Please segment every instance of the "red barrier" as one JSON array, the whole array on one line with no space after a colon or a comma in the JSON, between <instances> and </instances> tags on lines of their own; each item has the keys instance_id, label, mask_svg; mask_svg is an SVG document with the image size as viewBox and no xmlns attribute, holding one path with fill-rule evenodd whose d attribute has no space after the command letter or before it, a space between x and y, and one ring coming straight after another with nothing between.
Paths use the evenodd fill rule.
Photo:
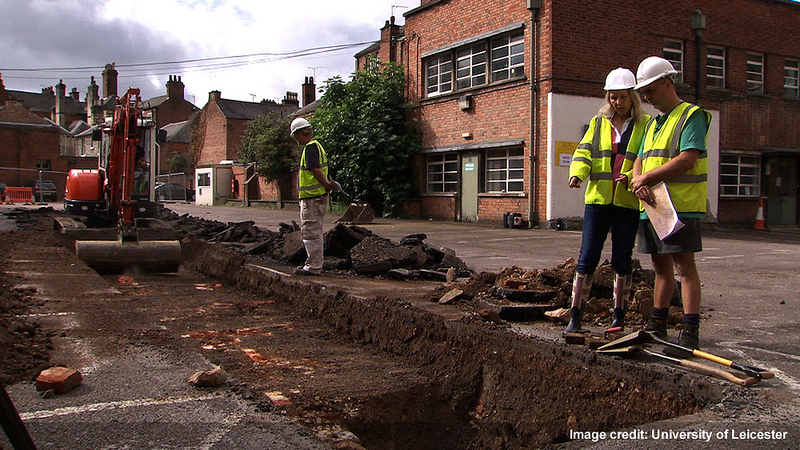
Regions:
<instances>
[{"instance_id":1,"label":"red barrier","mask_svg":"<svg viewBox=\"0 0 800 450\"><path fill-rule=\"evenodd\" d=\"M24 203L34 203L33 192L32 188L28 187L6 187L3 195L5 203L12 204L17 202Z\"/></svg>"}]
</instances>

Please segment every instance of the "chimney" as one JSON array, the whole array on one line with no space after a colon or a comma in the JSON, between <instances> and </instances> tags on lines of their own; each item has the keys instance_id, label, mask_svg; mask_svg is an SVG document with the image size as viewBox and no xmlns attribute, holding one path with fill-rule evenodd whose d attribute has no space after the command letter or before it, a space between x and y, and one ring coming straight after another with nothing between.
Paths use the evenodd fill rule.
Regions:
<instances>
[{"instance_id":1,"label":"chimney","mask_svg":"<svg viewBox=\"0 0 800 450\"><path fill-rule=\"evenodd\" d=\"M299 107L299 105L298 94L295 92L291 92L287 91L285 96L283 100L282 101L282 105L286 106L290 106Z\"/></svg>"},{"instance_id":2,"label":"chimney","mask_svg":"<svg viewBox=\"0 0 800 450\"><path fill-rule=\"evenodd\" d=\"M110 97L116 98L118 95L118 78L117 80L118 73L115 69L115 62L110 64L106 64L102 75L103 77L103 98L106 99Z\"/></svg>"},{"instance_id":3,"label":"chimney","mask_svg":"<svg viewBox=\"0 0 800 450\"><path fill-rule=\"evenodd\" d=\"M102 116L102 112L98 115L96 115L96 110L95 106L99 105L98 91L99 89L94 76L91 77L91 82L87 89L86 104L87 112L87 118L90 125L98 124Z\"/></svg>"},{"instance_id":4,"label":"chimney","mask_svg":"<svg viewBox=\"0 0 800 450\"><path fill-rule=\"evenodd\" d=\"M302 87L302 92L303 108L316 100L316 91L313 77L305 77L305 81Z\"/></svg>"},{"instance_id":5,"label":"chimney","mask_svg":"<svg viewBox=\"0 0 800 450\"><path fill-rule=\"evenodd\" d=\"M184 100L184 85L181 80L181 77L176 75L177 76L170 76L169 80L166 84L167 94L168 99Z\"/></svg>"},{"instance_id":6,"label":"chimney","mask_svg":"<svg viewBox=\"0 0 800 450\"><path fill-rule=\"evenodd\" d=\"M216 102L220 100L221 98L221 92L217 90L215 90L210 92L209 93L209 102L213 101Z\"/></svg>"},{"instance_id":7,"label":"chimney","mask_svg":"<svg viewBox=\"0 0 800 450\"><path fill-rule=\"evenodd\" d=\"M69 95L74 101L79 102L79 93L77 90L77 88L73 87Z\"/></svg>"},{"instance_id":8,"label":"chimney","mask_svg":"<svg viewBox=\"0 0 800 450\"><path fill-rule=\"evenodd\" d=\"M395 24L395 17L392 15L389 20L386 21L384 26L381 30L381 42L378 57L379 61L388 62L396 62L398 61L396 37L400 35L402 30L401 26Z\"/></svg>"},{"instance_id":9,"label":"chimney","mask_svg":"<svg viewBox=\"0 0 800 450\"><path fill-rule=\"evenodd\" d=\"M63 84L63 80L59 80L59 83L55 86L56 90L55 102L54 111L54 121L60 126L66 128L67 124L67 120L65 108L66 88L67 87Z\"/></svg>"}]
</instances>

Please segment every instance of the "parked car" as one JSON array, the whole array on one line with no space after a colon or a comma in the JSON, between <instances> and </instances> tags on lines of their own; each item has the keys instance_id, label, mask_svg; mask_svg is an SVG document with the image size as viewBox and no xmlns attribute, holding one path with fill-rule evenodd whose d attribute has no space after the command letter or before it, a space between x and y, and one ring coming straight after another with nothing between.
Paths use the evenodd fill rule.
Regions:
<instances>
[{"instance_id":1,"label":"parked car","mask_svg":"<svg viewBox=\"0 0 800 450\"><path fill-rule=\"evenodd\" d=\"M32 187L34 196L34 201L37 202L43 201L44 202L56 202L58 196L56 186L52 180L37 180L34 182L25 183L28 187Z\"/></svg>"},{"instance_id":2,"label":"parked car","mask_svg":"<svg viewBox=\"0 0 800 450\"><path fill-rule=\"evenodd\" d=\"M158 182L155 187L155 197L157 201L194 201L194 191L188 189L183 185L175 183L166 183Z\"/></svg>"}]
</instances>

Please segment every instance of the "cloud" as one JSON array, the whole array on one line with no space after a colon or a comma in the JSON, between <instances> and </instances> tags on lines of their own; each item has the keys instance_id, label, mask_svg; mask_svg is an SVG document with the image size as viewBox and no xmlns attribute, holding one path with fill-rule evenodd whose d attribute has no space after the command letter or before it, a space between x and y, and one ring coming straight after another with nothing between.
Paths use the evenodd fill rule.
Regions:
<instances>
[{"instance_id":1,"label":"cloud","mask_svg":"<svg viewBox=\"0 0 800 450\"><path fill-rule=\"evenodd\" d=\"M286 91L298 92L305 77L315 73L318 87L335 74L347 78L354 69L353 55L367 45L335 52L285 59L277 56L228 59L216 61L216 68L204 61L182 64L166 64L182 61L267 53L279 54L338 44L375 41L379 38L379 30L392 13L392 5L418 6L419 0L349 0L345 2L318 0L276 1L214 0L11 0L12 5L0 17L0 70L7 89L37 91L44 86L52 86L62 78L70 91L73 86L84 95L92 75L99 81L104 64L115 62L119 73L119 88L140 87L144 99L164 94L168 75L180 75L185 85L187 99L202 107L210 91L219 90L224 98L243 100L282 99ZM19 72L8 69L35 68L73 68L88 67L92 69Z\"/></svg>"}]
</instances>

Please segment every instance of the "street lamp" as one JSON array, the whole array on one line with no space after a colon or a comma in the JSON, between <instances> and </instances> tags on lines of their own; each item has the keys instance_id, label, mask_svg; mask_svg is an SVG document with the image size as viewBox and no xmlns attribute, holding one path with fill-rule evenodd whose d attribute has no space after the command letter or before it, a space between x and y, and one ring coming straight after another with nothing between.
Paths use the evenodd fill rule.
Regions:
<instances>
[{"instance_id":1,"label":"street lamp","mask_svg":"<svg viewBox=\"0 0 800 450\"><path fill-rule=\"evenodd\" d=\"M702 14L700 10L696 10L691 19L691 27L695 34L696 50L696 65L695 70L696 74L695 103L699 105L701 96L702 84L702 63L703 59L702 50L702 35L703 31L706 27L706 16Z\"/></svg>"}]
</instances>

